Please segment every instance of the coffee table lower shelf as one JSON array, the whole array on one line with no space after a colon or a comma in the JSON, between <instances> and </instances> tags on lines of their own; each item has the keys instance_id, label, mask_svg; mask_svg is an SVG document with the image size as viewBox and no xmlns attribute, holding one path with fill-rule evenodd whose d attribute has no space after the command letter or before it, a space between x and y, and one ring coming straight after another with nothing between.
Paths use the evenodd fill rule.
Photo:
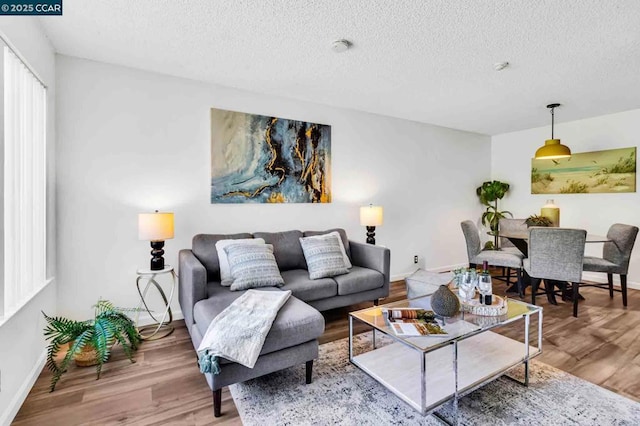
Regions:
<instances>
[{"instance_id":1,"label":"coffee table lower shelf","mask_svg":"<svg viewBox=\"0 0 640 426\"><path fill-rule=\"evenodd\" d=\"M425 414L432 411L455 396L455 380L453 362L453 352L450 346L445 347L426 353L413 349L401 343L396 342L352 357L352 363L375 379L419 412ZM458 397L498 377L508 370L526 361L526 349L524 344L496 333L487 331L458 342ZM425 381L426 385L426 402L424 412L421 401L421 355L426 357ZM542 352L530 345L529 360Z\"/></svg>"}]
</instances>

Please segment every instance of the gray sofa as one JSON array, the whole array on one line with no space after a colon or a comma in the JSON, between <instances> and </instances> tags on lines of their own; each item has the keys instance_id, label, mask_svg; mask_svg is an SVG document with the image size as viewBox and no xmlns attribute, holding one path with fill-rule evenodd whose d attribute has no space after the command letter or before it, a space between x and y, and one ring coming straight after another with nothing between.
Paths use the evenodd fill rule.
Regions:
<instances>
[{"instance_id":1,"label":"gray sofa","mask_svg":"<svg viewBox=\"0 0 640 426\"><path fill-rule=\"evenodd\" d=\"M258 290L274 291L291 290L292 295L280 311L267 337L259 358L253 369L225 360L221 361L221 373L217 375L205 374L208 383L213 392L214 416L220 416L221 389L231 384L241 382L302 363L306 364L306 381L310 384L313 361L318 355L318 337L324 332L324 318L318 311L346 306L366 301L376 301L389 295L390 269L390 251L382 247L350 241L342 228L323 231L291 231L272 233L260 232L225 235L217 234L200 234L193 237L192 248L179 251L179 301L186 325L196 350L212 319L245 291L230 291L228 287L221 286L219 264L215 242L226 239L263 238L267 244L273 244L275 258L285 283L281 288L262 288ZM353 267L348 274L315 280L310 280L304 255L299 241L300 237L327 233L338 230Z\"/></svg>"}]
</instances>

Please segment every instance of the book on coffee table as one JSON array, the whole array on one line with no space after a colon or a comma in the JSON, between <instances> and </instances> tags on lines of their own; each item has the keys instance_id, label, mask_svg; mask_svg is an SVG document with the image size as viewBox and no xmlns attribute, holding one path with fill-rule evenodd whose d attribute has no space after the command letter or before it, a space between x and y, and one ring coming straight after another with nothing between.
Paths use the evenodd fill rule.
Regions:
<instances>
[{"instance_id":1,"label":"book on coffee table","mask_svg":"<svg viewBox=\"0 0 640 426\"><path fill-rule=\"evenodd\" d=\"M436 321L433 311L421 309L406 308L400 309L383 309L383 314L385 317L394 333L399 336L444 336L448 334Z\"/></svg>"}]
</instances>

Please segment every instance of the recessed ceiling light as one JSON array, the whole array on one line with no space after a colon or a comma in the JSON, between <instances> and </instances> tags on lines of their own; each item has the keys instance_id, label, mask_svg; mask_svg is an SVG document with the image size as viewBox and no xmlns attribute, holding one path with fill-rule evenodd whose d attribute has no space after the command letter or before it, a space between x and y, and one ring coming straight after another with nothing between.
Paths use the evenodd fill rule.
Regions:
<instances>
[{"instance_id":1,"label":"recessed ceiling light","mask_svg":"<svg viewBox=\"0 0 640 426\"><path fill-rule=\"evenodd\" d=\"M350 47L352 43L347 40L343 39L339 39L341 40L335 40L332 44L332 50L336 53L341 53L347 51Z\"/></svg>"},{"instance_id":2,"label":"recessed ceiling light","mask_svg":"<svg viewBox=\"0 0 640 426\"><path fill-rule=\"evenodd\" d=\"M499 62L494 64L494 70L497 71L501 71L509 66L509 62Z\"/></svg>"}]
</instances>

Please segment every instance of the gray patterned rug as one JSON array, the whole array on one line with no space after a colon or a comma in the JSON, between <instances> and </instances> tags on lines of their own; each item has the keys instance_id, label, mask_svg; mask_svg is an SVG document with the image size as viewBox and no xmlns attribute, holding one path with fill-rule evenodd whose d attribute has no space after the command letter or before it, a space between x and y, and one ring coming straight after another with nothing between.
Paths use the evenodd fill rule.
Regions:
<instances>
[{"instance_id":1,"label":"gray patterned rug","mask_svg":"<svg viewBox=\"0 0 640 426\"><path fill-rule=\"evenodd\" d=\"M344 339L320 346L320 355L314 366L313 384L304 385L304 365L298 366L243 383L229 386L243 423L248 426L287 425L439 425L438 419L430 415L423 417L369 376L347 361L348 341ZM531 365L529 388L503 377L465 396L460 402L460 423L464 425L640 425L640 404L545 364L534 360ZM367 347L371 339L369 332L355 337L356 347ZM451 404L447 404L438 412L451 419Z\"/></svg>"}]
</instances>

